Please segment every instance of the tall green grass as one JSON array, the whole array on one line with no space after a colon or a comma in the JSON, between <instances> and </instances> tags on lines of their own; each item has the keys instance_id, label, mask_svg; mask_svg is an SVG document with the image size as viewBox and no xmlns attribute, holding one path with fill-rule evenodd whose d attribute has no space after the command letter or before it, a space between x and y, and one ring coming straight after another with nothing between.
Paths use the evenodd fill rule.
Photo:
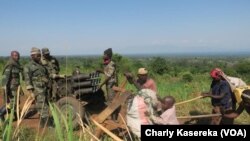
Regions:
<instances>
[{"instance_id":1,"label":"tall green grass","mask_svg":"<svg viewBox=\"0 0 250 141\"><path fill-rule=\"evenodd\" d=\"M14 115L14 107L12 107L11 112L8 116L8 117L5 122L3 136L3 140L6 141L10 141L11 139L12 134L13 124L12 126Z\"/></svg>"}]
</instances>

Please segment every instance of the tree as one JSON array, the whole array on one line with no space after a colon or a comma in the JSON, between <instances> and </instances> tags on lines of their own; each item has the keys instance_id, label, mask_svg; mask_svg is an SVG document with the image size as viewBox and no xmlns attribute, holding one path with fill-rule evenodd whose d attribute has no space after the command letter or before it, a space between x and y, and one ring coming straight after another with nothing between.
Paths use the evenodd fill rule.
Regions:
<instances>
[{"instance_id":1,"label":"tree","mask_svg":"<svg viewBox=\"0 0 250 141\"><path fill-rule=\"evenodd\" d=\"M169 70L169 68L167 64L167 62L164 58L158 57L154 58L153 58L152 62L151 60L150 66L152 71L153 72L157 74L161 75L165 73Z\"/></svg>"},{"instance_id":2,"label":"tree","mask_svg":"<svg viewBox=\"0 0 250 141\"><path fill-rule=\"evenodd\" d=\"M132 67L131 61L127 58L122 56L122 55L115 53L112 58L115 63L116 63L117 73L122 73L127 71L131 71L131 65Z\"/></svg>"}]
</instances>

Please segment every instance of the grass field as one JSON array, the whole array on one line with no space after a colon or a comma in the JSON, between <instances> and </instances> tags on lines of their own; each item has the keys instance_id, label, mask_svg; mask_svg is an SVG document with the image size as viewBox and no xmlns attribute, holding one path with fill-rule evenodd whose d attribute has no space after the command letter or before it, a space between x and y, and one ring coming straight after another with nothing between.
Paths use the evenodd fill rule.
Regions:
<instances>
[{"instance_id":1,"label":"grass field","mask_svg":"<svg viewBox=\"0 0 250 141\"><path fill-rule=\"evenodd\" d=\"M208 73L213 67L221 67L225 72L227 74L240 77L249 84L250 80L250 62L249 58L219 58L217 59L209 57L205 58L204 57L200 58L195 57L193 58L148 58L129 58L118 55L115 58L118 65L119 82L121 83L125 78L122 74L126 71L130 71L135 74L137 69L140 67L145 67L149 69L150 75L157 83L158 95L162 97L169 95L173 96L176 100L177 103L194 98L200 95L201 92L209 91L211 80ZM90 58L82 57L58 57L61 67L61 74L71 75L72 72L75 66L80 66L82 72L87 73L95 71L97 68L101 68L101 64L100 57L94 57ZM210 114L212 109L210 101L210 98L205 98L201 99L198 99L194 101L176 106L177 116L202 115ZM42 136L37 137L33 130L27 128L23 128L22 127L19 140L34 140L34 138L40 138L36 140L52 140L56 139L60 140L54 130L50 131L50 133L46 133ZM183 120L183 124L209 124L209 118L205 118L201 119L189 119ZM235 119L235 124L250 124L249 115L245 112ZM0 57L0 70L2 73L2 69L7 60L7 58ZM131 84L127 84L126 89L136 93L135 87ZM79 132L71 135L73 139L79 139ZM21 60L22 65L28 63L28 57ZM110 140L110 137L105 137L104 140ZM2 128L0 132L3 132ZM52 135L51 132L55 132ZM22 84L24 86L23 81Z\"/></svg>"}]
</instances>

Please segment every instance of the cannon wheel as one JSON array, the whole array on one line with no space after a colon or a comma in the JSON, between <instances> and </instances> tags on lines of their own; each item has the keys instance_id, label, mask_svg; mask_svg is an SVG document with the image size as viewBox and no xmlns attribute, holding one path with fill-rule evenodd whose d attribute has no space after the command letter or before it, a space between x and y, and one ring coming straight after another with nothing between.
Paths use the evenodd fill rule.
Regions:
<instances>
[{"instance_id":1,"label":"cannon wheel","mask_svg":"<svg viewBox=\"0 0 250 141\"><path fill-rule=\"evenodd\" d=\"M59 99L56 103L59 108L66 118L68 122L68 118L70 115L71 112L72 120L72 125L74 130L78 129L79 125L79 121L83 119L85 111L85 109L81 103L76 99L72 97L64 97L60 99ZM80 119L79 116L77 114L77 112L80 116Z\"/></svg>"}]
</instances>

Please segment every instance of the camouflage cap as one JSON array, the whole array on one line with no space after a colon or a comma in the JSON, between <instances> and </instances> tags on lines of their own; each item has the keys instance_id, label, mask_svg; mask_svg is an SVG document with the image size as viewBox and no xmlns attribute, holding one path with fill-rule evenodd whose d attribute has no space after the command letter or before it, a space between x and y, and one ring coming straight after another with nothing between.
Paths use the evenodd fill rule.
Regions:
<instances>
[{"instance_id":1,"label":"camouflage cap","mask_svg":"<svg viewBox=\"0 0 250 141\"><path fill-rule=\"evenodd\" d=\"M41 52L39 48L33 47L32 46L31 53L30 51L31 55L36 54L41 54Z\"/></svg>"},{"instance_id":2,"label":"camouflage cap","mask_svg":"<svg viewBox=\"0 0 250 141\"><path fill-rule=\"evenodd\" d=\"M42 48L42 54L49 54L50 52L48 48Z\"/></svg>"}]
</instances>

